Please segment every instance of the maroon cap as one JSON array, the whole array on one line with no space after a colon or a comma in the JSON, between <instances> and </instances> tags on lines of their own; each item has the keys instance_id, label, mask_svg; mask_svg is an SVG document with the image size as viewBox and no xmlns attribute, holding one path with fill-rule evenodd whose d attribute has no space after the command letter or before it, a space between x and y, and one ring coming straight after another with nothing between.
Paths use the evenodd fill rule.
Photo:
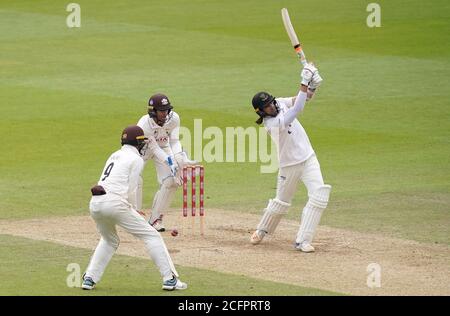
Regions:
<instances>
[{"instance_id":1,"label":"maroon cap","mask_svg":"<svg viewBox=\"0 0 450 316\"><path fill-rule=\"evenodd\" d=\"M125 128L122 133L121 140L121 145L128 144L136 146L145 139L144 133L141 127L133 125Z\"/></svg>"}]
</instances>

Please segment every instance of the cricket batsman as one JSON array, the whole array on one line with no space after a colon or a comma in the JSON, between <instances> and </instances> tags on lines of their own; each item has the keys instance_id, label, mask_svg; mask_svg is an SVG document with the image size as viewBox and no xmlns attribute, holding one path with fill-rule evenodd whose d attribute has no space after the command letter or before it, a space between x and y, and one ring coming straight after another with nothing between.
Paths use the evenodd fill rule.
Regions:
<instances>
[{"instance_id":1,"label":"cricket batsman","mask_svg":"<svg viewBox=\"0 0 450 316\"><path fill-rule=\"evenodd\" d=\"M259 117L257 124L264 123L264 127L270 135L277 148L279 161L279 170L276 197L270 200L255 231L251 237L250 242L255 245L260 243L266 234L273 234L281 219L287 213L300 180L306 186L308 193L308 201L303 209L300 226L296 237L295 248L303 252L315 252L312 243L315 232L324 210L327 206L331 190L331 186L324 183L319 163L305 130L296 117L304 108L306 101L312 97L322 81L319 71L312 63L307 63L302 71L300 91L296 97L288 98L275 98L267 92L259 92L252 98L252 105Z\"/></svg>"},{"instance_id":2,"label":"cricket batsman","mask_svg":"<svg viewBox=\"0 0 450 316\"><path fill-rule=\"evenodd\" d=\"M157 231L162 232L166 230L162 222L164 213L170 205L173 198L178 187L182 185L182 170L185 165L195 165L197 162L189 160L186 154L183 150L179 139L180 117L173 109L173 107L166 95L158 93L150 97L148 104L148 114L142 116L137 125L141 127L148 138L154 138L157 144L157 148L148 152L144 157L144 161L152 160L156 169L157 177L160 186L154 197L149 222ZM137 192L138 207L142 209L142 194L143 180L141 175Z\"/></svg>"}]
</instances>

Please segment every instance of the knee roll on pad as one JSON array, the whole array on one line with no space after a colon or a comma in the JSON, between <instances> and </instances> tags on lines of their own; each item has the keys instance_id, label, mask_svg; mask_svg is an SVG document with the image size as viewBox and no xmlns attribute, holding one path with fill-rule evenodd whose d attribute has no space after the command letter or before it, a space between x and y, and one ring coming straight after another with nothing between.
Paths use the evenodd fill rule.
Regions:
<instances>
[{"instance_id":1,"label":"knee roll on pad","mask_svg":"<svg viewBox=\"0 0 450 316\"><path fill-rule=\"evenodd\" d=\"M257 228L259 230L265 231L269 234L273 233L281 220L282 217L287 213L288 209L291 204L287 203L275 198L270 200L266 208L262 218Z\"/></svg>"},{"instance_id":2,"label":"knee roll on pad","mask_svg":"<svg viewBox=\"0 0 450 316\"><path fill-rule=\"evenodd\" d=\"M274 199L270 199L268 204L266 208L267 211L270 212L277 214L286 214L288 210L288 209L291 205L291 204L284 202L276 198Z\"/></svg>"},{"instance_id":3,"label":"knee roll on pad","mask_svg":"<svg viewBox=\"0 0 450 316\"><path fill-rule=\"evenodd\" d=\"M320 187L309 196L309 198L308 202L313 206L318 208L325 209L327 206L332 187L329 185L324 185Z\"/></svg>"}]
</instances>

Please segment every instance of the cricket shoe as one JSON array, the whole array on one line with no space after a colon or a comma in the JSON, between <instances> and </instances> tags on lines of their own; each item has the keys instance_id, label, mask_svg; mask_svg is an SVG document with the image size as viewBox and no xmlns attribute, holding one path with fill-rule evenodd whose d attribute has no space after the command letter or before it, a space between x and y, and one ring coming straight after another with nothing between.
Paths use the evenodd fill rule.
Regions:
<instances>
[{"instance_id":1,"label":"cricket shoe","mask_svg":"<svg viewBox=\"0 0 450 316\"><path fill-rule=\"evenodd\" d=\"M187 289L187 284L183 282L174 276L172 279L168 280L163 282L162 289L165 290L169 291L178 290L183 290Z\"/></svg>"},{"instance_id":2,"label":"cricket shoe","mask_svg":"<svg viewBox=\"0 0 450 316\"><path fill-rule=\"evenodd\" d=\"M314 252L315 250L315 248L310 244L306 242L302 242L304 243L296 243L295 245L295 249L299 250L306 253Z\"/></svg>"},{"instance_id":3,"label":"cricket shoe","mask_svg":"<svg viewBox=\"0 0 450 316\"><path fill-rule=\"evenodd\" d=\"M252 235L250 239L250 242L254 245L259 244L263 239L266 234L266 232L262 230L256 230Z\"/></svg>"},{"instance_id":4,"label":"cricket shoe","mask_svg":"<svg viewBox=\"0 0 450 316\"><path fill-rule=\"evenodd\" d=\"M90 290L94 289L96 283L95 283L91 277L85 277L83 278L82 289L85 290Z\"/></svg>"},{"instance_id":5,"label":"cricket shoe","mask_svg":"<svg viewBox=\"0 0 450 316\"><path fill-rule=\"evenodd\" d=\"M162 220L160 219L158 219L154 221L151 225L152 226L159 232L163 232L166 231L166 230L163 224L162 225Z\"/></svg>"}]
</instances>

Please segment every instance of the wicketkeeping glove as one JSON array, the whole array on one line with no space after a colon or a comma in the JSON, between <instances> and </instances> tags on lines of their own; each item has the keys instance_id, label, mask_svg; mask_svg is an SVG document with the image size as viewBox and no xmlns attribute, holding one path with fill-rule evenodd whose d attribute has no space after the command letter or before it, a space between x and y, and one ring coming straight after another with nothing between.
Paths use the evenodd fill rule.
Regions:
<instances>
[{"instance_id":1,"label":"wicketkeeping glove","mask_svg":"<svg viewBox=\"0 0 450 316\"><path fill-rule=\"evenodd\" d=\"M173 176L175 176L177 172L177 169L175 165L172 157L170 156L168 156L166 162L168 165L170 169Z\"/></svg>"},{"instance_id":2,"label":"wicketkeeping glove","mask_svg":"<svg viewBox=\"0 0 450 316\"><path fill-rule=\"evenodd\" d=\"M188 158L186 153L182 151L174 155L174 158L180 168L182 168L185 166L196 165L197 163L197 161L193 160L191 160Z\"/></svg>"},{"instance_id":3,"label":"wicketkeeping glove","mask_svg":"<svg viewBox=\"0 0 450 316\"><path fill-rule=\"evenodd\" d=\"M174 162L174 158L172 156L168 156L166 162L168 165L171 171L171 173L175 180L176 184L181 185L182 183L182 179L178 171L179 171L179 169L177 163Z\"/></svg>"}]
</instances>

